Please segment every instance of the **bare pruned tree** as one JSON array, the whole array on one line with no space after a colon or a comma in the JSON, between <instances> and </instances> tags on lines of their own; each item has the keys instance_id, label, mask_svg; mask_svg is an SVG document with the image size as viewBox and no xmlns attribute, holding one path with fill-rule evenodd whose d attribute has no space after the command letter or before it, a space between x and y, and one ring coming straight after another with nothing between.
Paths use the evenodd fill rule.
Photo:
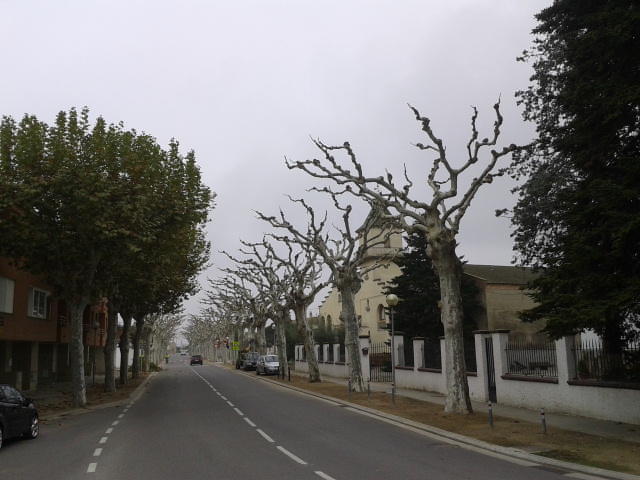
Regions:
<instances>
[{"instance_id":1,"label":"bare pruned tree","mask_svg":"<svg viewBox=\"0 0 640 480\"><path fill-rule=\"evenodd\" d=\"M333 239L327 226L327 213L321 219L317 219L314 209L302 199L289 199L299 204L306 210L308 221L306 232L302 232L287 220L284 213L281 209L278 217L265 215L257 211L259 218L267 222L274 228L287 231L288 235L271 234L274 238L282 242L295 242L305 249L314 249L331 271L330 283L341 293L341 319L345 325L345 344L349 357L349 374L351 387L356 391L363 392L365 387L359 350L359 324L355 307L355 296L360 289L364 275L388 262L390 258L384 258L372 263L367 259L367 253L370 248L384 245L391 232L389 229L379 229L365 228L358 233L353 230L350 217L352 210L352 205L342 205L336 195L325 189L316 189L331 194L335 207L342 215L342 226L333 225L333 233L338 236ZM373 205L369 217L384 218L383 212Z\"/></svg>"},{"instance_id":2,"label":"bare pruned tree","mask_svg":"<svg viewBox=\"0 0 640 480\"><path fill-rule=\"evenodd\" d=\"M225 276L216 280L209 280L211 287L207 292L205 303L212 305L219 314L222 323L225 327L221 340L228 337L242 343L245 337L245 328L247 331L251 340L252 318L247 309L246 298L250 296L247 294L243 296L242 290L247 288L241 284L241 279L232 273L227 273ZM226 364L230 359L229 352L224 351L223 359Z\"/></svg>"},{"instance_id":3,"label":"bare pruned tree","mask_svg":"<svg viewBox=\"0 0 640 480\"><path fill-rule=\"evenodd\" d=\"M267 238L278 239L269 233L260 243L241 242L245 247L240 251L246 256L246 260L235 259L235 261L258 268L267 266L272 273L268 275L268 280L276 291L281 292L285 308L294 312L297 328L305 349L306 360L309 368L309 382L322 382L318 365L313 338L313 332L308 322L306 313L308 308L313 302L317 294L327 285L327 281L319 281L322 274L322 264L316 251L312 249L301 249L295 242L289 241L277 242L283 247L284 253L279 253ZM284 328L279 336L284 339Z\"/></svg>"},{"instance_id":4,"label":"bare pruned tree","mask_svg":"<svg viewBox=\"0 0 640 480\"><path fill-rule=\"evenodd\" d=\"M224 251L226 256L237 263L242 263L244 268L236 270L245 279L252 284L258 293L257 297L249 299L249 308L255 317L265 319L260 324L259 345L258 349L262 353L266 353L266 334L265 329L266 321L270 319L274 322L276 329L275 342L280 364L280 373L284 376L286 370L287 360L285 322L290 320L289 309L284 299L284 292L280 289L281 285L277 280L277 263L270 262L266 256L254 246L246 244L248 251L244 250L245 254L249 252L250 258L243 260L236 259ZM228 274L233 270L227 269Z\"/></svg>"},{"instance_id":5,"label":"bare pruned tree","mask_svg":"<svg viewBox=\"0 0 640 480\"><path fill-rule=\"evenodd\" d=\"M396 185L391 173L387 172L385 176L366 177L348 141L340 146L328 146L318 140L313 141L323 154L323 158L300 161L285 160L288 169L299 169L316 178L334 183L339 187L335 195L351 194L382 205L398 216L400 224L408 233L423 232L427 241L427 252L439 277L441 298L440 302L441 318L445 331L447 388L445 413L472 413L464 360L462 317L463 313L460 290L462 267L456 251L456 237L459 231L461 220L481 186L504 174L506 169L497 168L498 161L518 149L513 144L498 150L494 149L500 136L503 120L499 100L494 106L496 118L492 136L479 140L477 125L478 111L474 106L471 121L471 135L466 147L466 157L459 168L455 168L448 158L443 141L434 133L429 118L421 116L416 108L409 106L428 140L427 144L417 143L416 147L427 153L434 152L435 156L425 182L432 192L431 200L418 200L425 195L424 188L414 196L414 182L409 178L405 165L403 186ZM477 165L479 169L476 176L469 181L466 190L460 190L461 176ZM483 152L488 153L484 166L478 165ZM342 153L347 159L341 160L336 158L336 153Z\"/></svg>"}]
</instances>

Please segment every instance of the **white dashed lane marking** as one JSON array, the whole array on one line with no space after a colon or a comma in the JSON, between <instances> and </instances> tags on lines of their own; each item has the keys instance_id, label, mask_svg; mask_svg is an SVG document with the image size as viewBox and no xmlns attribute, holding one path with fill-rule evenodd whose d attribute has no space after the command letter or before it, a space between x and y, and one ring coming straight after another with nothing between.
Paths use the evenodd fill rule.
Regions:
<instances>
[{"instance_id":1,"label":"white dashed lane marking","mask_svg":"<svg viewBox=\"0 0 640 480\"><path fill-rule=\"evenodd\" d=\"M99 465L95 462L89 464L87 471L87 473L96 473L97 465ZM118 425L119 420L112 421L112 426L106 430L105 435L111 434L115 430L111 427ZM122 419L124 415L135 402L128 403L128 405L117 418ZM101 456L103 449L101 448L96 448L92 456L97 457ZM108 441L108 436L102 436L99 441L100 444L104 444Z\"/></svg>"},{"instance_id":2,"label":"white dashed lane marking","mask_svg":"<svg viewBox=\"0 0 640 480\"><path fill-rule=\"evenodd\" d=\"M242 411L235 407L233 403L229 400L217 390L206 380L199 374L195 372L205 383L211 387L213 391L231 407L234 408L235 412L245 420L251 427L256 428L256 430L264 439L270 443L276 443L267 433L257 427L257 425L244 415ZM277 449L294 461L301 465L309 465L305 461L300 458L283 447L278 445ZM313 472L325 480L334 480L333 478L320 471Z\"/></svg>"}]
</instances>

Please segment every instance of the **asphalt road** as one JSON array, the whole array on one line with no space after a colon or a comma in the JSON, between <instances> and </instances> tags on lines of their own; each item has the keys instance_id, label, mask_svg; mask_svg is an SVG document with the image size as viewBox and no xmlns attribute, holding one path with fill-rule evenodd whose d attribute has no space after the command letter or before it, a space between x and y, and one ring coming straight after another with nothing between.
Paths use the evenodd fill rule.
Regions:
<instances>
[{"instance_id":1,"label":"asphalt road","mask_svg":"<svg viewBox=\"0 0 640 480\"><path fill-rule=\"evenodd\" d=\"M559 479L562 474L521 461L462 447L413 429L374 417L330 401L323 400L265 382L251 372L231 371L210 365L190 367L184 356L174 356L165 370L154 377L147 391L127 406L106 408L50 422L42 427L41 436L33 441L7 441L0 452L0 480L105 479L245 479L249 480L278 479L365 479L369 480L412 479L503 479L536 480Z\"/></svg>"}]
</instances>

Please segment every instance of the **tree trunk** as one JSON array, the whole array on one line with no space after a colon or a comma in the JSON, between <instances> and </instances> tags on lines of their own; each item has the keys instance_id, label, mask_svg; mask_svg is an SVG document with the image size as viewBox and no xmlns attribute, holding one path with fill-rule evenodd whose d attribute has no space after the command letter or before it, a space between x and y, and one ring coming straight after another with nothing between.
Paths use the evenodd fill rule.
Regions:
<instances>
[{"instance_id":1,"label":"tree trunk","mask_svg":"<svg viewBox=\"0 0 640 480\"><path fill-rule=\"evenodd\" d=\"M150 359L151 351L151 338L152 340L151 330L147 325L143 330L142 336L143 344L142 351L144 352L142 362L142 371L147 372L150 370L150 366L151 358Z\"/></svg>"},{"instance_id":2,"label":"tree trunk","mask_svg":"<svg viewBox=\"0 0 640 480\"><path fill-rule=\"evenodd\" d=\"M86 403L86 389L84 365L83 321L83 313L88 303L88 300L82 299L76 302L69 300L68 305L71 322L70 355L73 401L74 407L84 407Z\"/></svg>"},{"instance_id":3,"label":"tree trunk","mask_svg":"<svg viewBox=\"0 0 640 480\"><path fill-rule=\"evenodd\" d=\"M133 355L132 374L132 378L139 378L140 374L141 367L140 362L140 347L142 336L142 331L144 327L144 317L138 316L134 316L136 323L136 328L134 337L133 342Z\"/></svg>"},{"instance_id":4,"label":"tree trunk","mask_svg":"<svg viewBox=\"0 0 640 480\"><path fill-rule=\"evenodd\" d=\"M266 319L262 319L256 326L256 335L257 351L262 355L267 354L266 335Z\"/></svg>"},{"instance_id":5,"label":"tree trunk","mask_svg":"<svg viewBox=\"0 0 640 480\"><path fill-rule=\"evenodd\" d=\"M462 272L462 267L459 259L455 251L455 237L447 231L442 230L440 234L434 237L434 241L430 241L428 237L428 254L433 261L439 278L441 298L441 320L444 327L445 342L446 378L446 388L445 413L471 414L473 411L470 399L464 357L463 326L463 312L460 288Z\"/></svg>"},{"instance_id":6,"label":"tree trunk","mask_svg":"<svg viewBox=\"0 0 640 480\"><path fill-rule=\"evenodd\" d=\"M309 372L309 383L322 382L322 378L320 373L316 355L312 329L308 325L305 313L306 313L306 304L294 306L294 311L296 319L297 328L305 349L305 354Z\"/></svg>"},{"instance_id":7,"label":"tree trunk","mask_svg":"<svg viewBox=\"0 0 640 480\"><path fill-rule=\"evenodd\" d=\"M132 314L127 311L123 311L123 328L120 340L120 350L121 354L120 369L120 384L125 386L128 382L128 369L129 347L129 340L132 318L133 318Z\"/></svg>"},{"instance_id":8,"label":"tree trunk","mask_svg":"<svg viewBox=\"0 0 640 480\"><path fill-rule=\"evenodd\" d=\"M359 289L360 282L356 280L349 282L345 280L339 288L342 300L342 306L341 317L345 324L345 344L348 354L348 363L350 384L353 391L364 392L365 390L359 347L359 327L355 307L354 295Z\"/></svg>"},{"instance_id":9,"label":"tree trunk","mask_svg":"<svg viewBox=\"0 0 640 480\"><path fill-rule=\"evenodd\" d=\"M113 297L108 299L108 314L106 342L104 347L105 369L105 379L104 392L116 392L115 377L115 354L117 330L117 326L120 307L120 302L114 294Z\"/></svg>"},{"instance_id":10,"label":"tree trunk","mask_svg":"<svg viewBox=\"0 0 640 480\"><path fill-rule=\"evenodd\" d=\"M286 343L285 316L287 312L283 310L276 320L276 342L279 361L280 369L282 373L283 379L287 371L288 361L286 347Z\"/></svg>"}]
</instances>

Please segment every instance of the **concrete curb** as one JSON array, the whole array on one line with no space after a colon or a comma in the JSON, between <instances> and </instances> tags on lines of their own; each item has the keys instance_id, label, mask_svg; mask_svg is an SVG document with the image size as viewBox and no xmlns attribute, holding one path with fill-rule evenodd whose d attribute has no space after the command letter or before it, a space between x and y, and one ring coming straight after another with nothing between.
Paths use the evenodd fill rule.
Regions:
<instances>
[{"instance_id":1,"label":"concrete curb","mask_svg":"<svg viewBox=\"0 0 640 480\"><path fill-rule=\"evenodd\" d=\"M254 376L255 379L265 381L275 385L348 407L374 417L378 417L382 420L404 426L440 439L449 443L455 444L465 448L476 449L488 452L494 456L503 456L509 459L516 459L520 462L525 462L531 466L540 464L555 468L560 473L578 472L598 478L621 480L640 480L640 476L613 471L606 470L548 458L535 455L516 448L503 447L443 430L370 408L303 389L271 380L267 377ZM225 367L213 364L219 368Z\"/></svg>"}]
</instances>

